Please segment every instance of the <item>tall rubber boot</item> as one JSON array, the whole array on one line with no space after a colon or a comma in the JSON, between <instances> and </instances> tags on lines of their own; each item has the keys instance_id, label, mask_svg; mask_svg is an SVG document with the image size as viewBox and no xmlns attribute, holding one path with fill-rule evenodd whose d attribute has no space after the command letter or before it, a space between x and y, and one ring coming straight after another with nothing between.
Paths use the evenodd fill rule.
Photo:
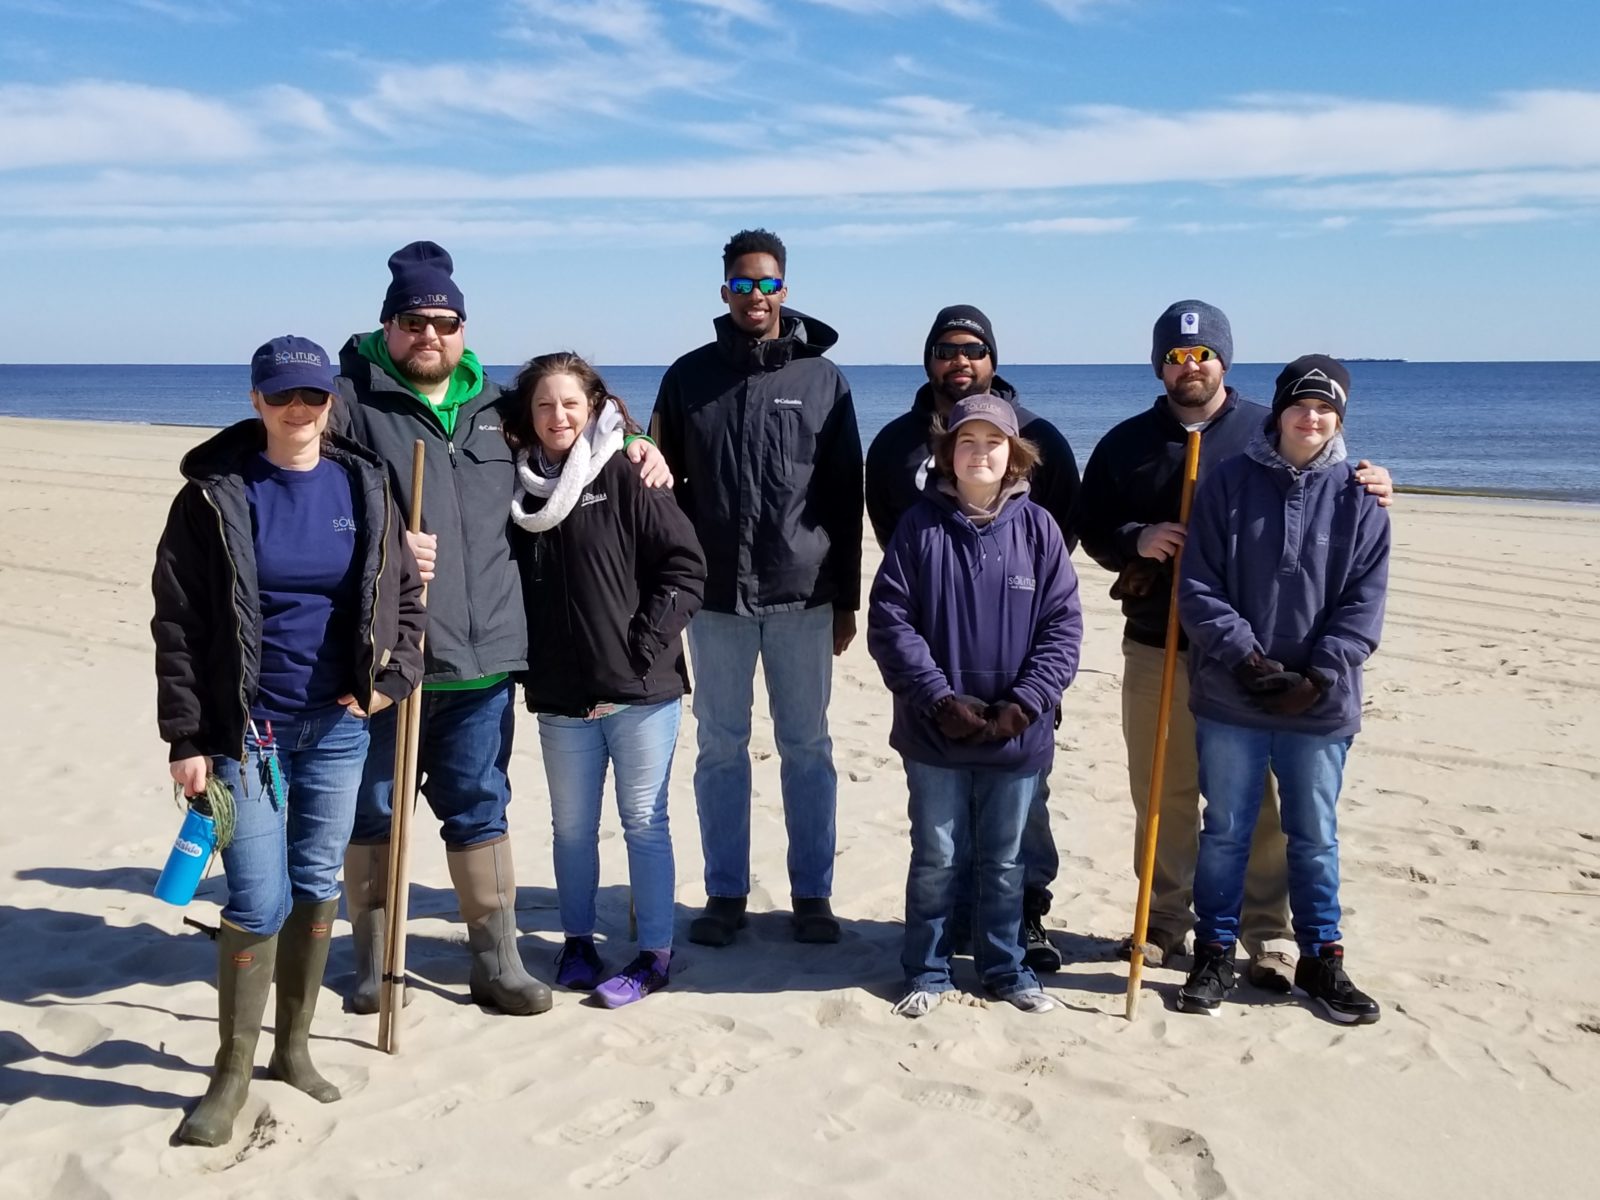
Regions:
<instances>
[{"instance_id":1,"label":"tall rubber boot","mask_svg":"<svg viewBox=\"0 0 1600 1200\"><path fill-rule=\"evenodd\" d=\"M309 1033L322 984L329 950L331 928L339 901L335 898L323 901L296 903L279 934L276 976L275 1046L267 1068L271 1077L287 1083L325 1104L340 1099L339 1089L315 1070L309 1055Z\"/></svg>"},{"instance_id":2,"label":"tall rubber boot","mask_svg":"<svg viewBox=\"0 0 1600 1200\"><path fill-rule=\"evenodd\" d=\"M345 854L344 873L346 906L352 926L352 950L355 967L355 983L345 1002L349 1011L360 1014L371 1014L379 1012L386 943L386 912L389 842L370 845L350 845ZM413 997L406 988L403 1003L409 1005Z\"/></svg>"},{"instance_id":3,"label":"tall rubber boot","mask_svg":"<svg viewBox=\"0 0 1600 1200\"><path fill-rule=\"evenodd\" d=\"M201 1101L180 1125L176 1136L181 1143L206 1146L222 1146L231 1139L234 1121L246 1098L268 993L273 979L278 936L250 934L224 922L218 932L219 972L218 978L219 1046L210 1083Z\"/></svg>"},{"instance_id":4,"label":"tall rubber boot","mask_svg":"<svg viewBox=\"0 0 1600 1200\"><path fill-rule=\"evenodd\" d=\"M551 989L527 974L518 950L515 914L515 886L509 837L504 836L493 841L462 848L448 847L446 857L467 932L472 959L469 990L474 1001L517 1016L546 1012L552 1005Z\"/></svg>"}]
</instances>

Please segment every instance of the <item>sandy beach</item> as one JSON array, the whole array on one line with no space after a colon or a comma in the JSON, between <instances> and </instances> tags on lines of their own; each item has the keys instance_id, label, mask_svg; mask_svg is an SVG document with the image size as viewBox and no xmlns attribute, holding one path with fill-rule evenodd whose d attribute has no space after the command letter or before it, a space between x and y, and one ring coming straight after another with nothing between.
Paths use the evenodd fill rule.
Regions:
<instances>
[{"instance_id":1,"label":"sandy beach","mask_svg":"<svg viewBox=\"0 0 1600 1200\"><path fill-rule=\"evenodd\" d=\"M789 937L778 765L763 701L756 706L753 922L735 947L714 951L686 942L687 917L704 900L692 787L694 731L688 711L672 775L681 946L672 987L636 1007L608 1013L561 992L550 1014L520 1019L482 1011L466 998L467 956L434 820L421 808L413 848L409 961L416 988L396 1058L375 1052L376 1018L349 1016L327 989L313 1031L316 1060L345 1096L327 1107L259 1073L232 1145L212 1151L168 1145L181 1114L201 1093L216 1045L213 943L182 918L214 923L223 885L216 871L187 911L160 904L150 891L179 823L154 718L149 576L155 541L196 429L2 419L0 426L0 622L7 654L0 706L0 1196L44 1200L286 1196L953 1197L1592 1197L1584 1142L1600 1120L1600 507L1412 496L1399 498L1386 641L1368 671L1368 707L1341 799L1345 925L1351 975L1385 1005L1381 1024L1346 1030L1297 1002L1241 987L1218 1021L1173 1011L1179 971L1149 970L1139 1021L1122 1018L1126 967L1111 952L1133 921L1132 827L1119 722L1120 624L1106 574L1079 552L1087 624L1082 670L1067 696L1051 790L1063 865L1049 926L1068 963L1046 986L1063 1008L1040 1018L977 1000L969 961L957 973L969 991L916 1023L894 1016L907 847L904 777L887 741L889 702L861 637L837 665L831 724L840 783L835 905L847 932L837 947L797 946ZM546 791L532 716L520 713L512 820L524 958L548 982L558 944ZM601 925L623 962L628 904L620 828L608 809L602 843ZM349 926L338 921L329 989L349 975Z\"/></svg>"}]
</instances>

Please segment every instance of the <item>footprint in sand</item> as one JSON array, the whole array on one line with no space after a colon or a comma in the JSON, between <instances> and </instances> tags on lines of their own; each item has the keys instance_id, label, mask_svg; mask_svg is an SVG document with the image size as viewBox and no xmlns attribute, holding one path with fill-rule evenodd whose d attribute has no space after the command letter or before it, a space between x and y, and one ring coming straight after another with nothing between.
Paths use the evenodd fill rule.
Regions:
<instances>
[{"instance_id":1,"label":"footprint in sand","mask_svg":"<svg viewBox=\"0 0 1600 1200\"><path fill-rule=\"evenodd\" d=\"M651 1101L617 1099L602 1103L591 1108L572 1121L561 1126L555 1134L559 1139L570 1144L580 1145L593 1141L610 1138L654 1112L655 1106Z\"/></svg>"},{"instance_id":2,"label":"footprint in sand","mask_svg":"<svg viewBox=\"0 0 1600 1200\"><path fill-rule=\"evenodd\" d=\"M815 1016L816 1024L822 1028L831 1028L848 1023L854 1023L864 1014L860 1004L854 997L841 995L825 997L819 1004Z\"/></svg>"},{"instance_id":3,"label":"footprint in sand","mask_svg":"<svg viewBox=\"0 0 1600 1200\"><path fill-rule=\"evenodd\" d=\"M682 1143L682 1138L660 1134L652 1140L639 1142L617 1151L604 1162L580 1168L569 1177L583 1188L609 1190L621 1185L642 1171L654 1170L666 1162Z\"/></svg>"},{"instance_id":4,"label":"footprint in sand","mask_svg":"<svg viewBox=\"0 0 1600 1200\"><path fill-rule=\"evenodd\" d=\"M721 1054L710 1058L697 1060L690 1075L672 1085L672 1092L686 1098L711 1098L723 1095L732 1090L738 1077L750 1073L767 1064L792 1060L801 1054L799 1047L781 1047L734 1054Z\"/></svg>"},{"instance_id":5,"label":"footprint in sand","mask_svg":"<svg viewBox=\"0 0 1600 1200\"><path fill-rule=\"evenodd\" d=\"M32 1192L46 1200L112 1200L112 1194L91 1178L84 1166L80 1154L70 1154L65 1159L61 1171L54 1184L48 1191ZM13 1184L20 1181L12 1179Z\"/></svg>"},{"instance_id":6,"label":"footprint in sand","mask_svg":"<svg viewBox=\"0 0 1600 1200\"><path fill-rule=\"evenodd\" d=\"M930 1082L909 1082L901 1085L900 1094L903 1099L925 1110L949 1112L965 1116L975 1116L1030 1130L1039 1123L1033 1103L1025 1098L1001 1093L990 1093L962 1084Z\"/></svg>"},{"instance_id":7,"label":"footprint in sand","mask_svg":"<svg viewBox=\"0 0 1600 1200\"><path fill-rule=\"evenodd\" d=\"M1144 1164L1146 1177L1159 1194L1184 1200L1221 1200L1232 1195L1226 1181L1216 1167L1213 1154L1206 1139L1196 1131L1155 1121L1138 1120L1125 1136L1125 1146L1131 1156Z\"/></svg>"}]
</instances>

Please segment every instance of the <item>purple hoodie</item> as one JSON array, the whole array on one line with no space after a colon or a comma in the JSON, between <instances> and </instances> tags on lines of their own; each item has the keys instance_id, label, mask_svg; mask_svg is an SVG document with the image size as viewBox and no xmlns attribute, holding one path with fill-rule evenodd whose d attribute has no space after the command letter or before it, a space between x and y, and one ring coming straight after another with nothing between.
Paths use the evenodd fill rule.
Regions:
<instances>
[{"instance_id":1,"label":"purple hoodie","mask_svg":"<svg viewBox=\"0 0 1600 1200\"><path fill-rule=\"evenodd\" d=\"M931 487L898 524L870 592L867 645L895 699L890 745L911 760L944 767L984 767L1005 770L1043 770L1051 764L1054 748L1053 713L1077 671L1082 633L1077 577L1055 519L1023 495L1007 501L993 521L979 527L957 510L956 501ZM976 744L943 738L928 712L952 691L990 702L1012 699L1035 719L1019 736L1003 743Z\"/></svg>"},{"instance_id":2,"label":"purple hoodie","mask_svg":"<svg viewBox=\"0 0 1600 1200\"><path fill-rule=\"evenodd\" d=\"M1305 470L1296 470L1278 455L1273 441L1263 429L1244 452L1216 466L1197 489L1181 566L1179 613L1189 640L1190 707L1197 715L1237 725L1343 737L1359 731L1362 700L1362 665L1379 645L1385 604L1390 545L1389 516L1357 481L1338 435ZM1254 705L1231 672L1255 650L1296 672L1319 667L1333 674L1335 685L1301 716L1269 715Z\"/></svg>"}]
</instances>

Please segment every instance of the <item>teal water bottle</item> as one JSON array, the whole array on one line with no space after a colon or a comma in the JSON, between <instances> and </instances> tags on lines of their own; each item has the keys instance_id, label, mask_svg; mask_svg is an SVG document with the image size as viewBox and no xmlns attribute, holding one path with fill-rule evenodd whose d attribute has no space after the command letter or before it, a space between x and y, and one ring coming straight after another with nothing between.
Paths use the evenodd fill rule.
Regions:
<instances>
[{"instance_id":1,"label":"teal water bottle","mask_svg":"<svg viewBox=\"0 0 1600 1200\"><path fill-rule=\"evenodd\" d=\"M153 891L158 899L176 906L185 906L192 900L206 866L216 846L216 829L209 804L202 796L191 801L179 832Z\"/></svg>"}]
</instances>

